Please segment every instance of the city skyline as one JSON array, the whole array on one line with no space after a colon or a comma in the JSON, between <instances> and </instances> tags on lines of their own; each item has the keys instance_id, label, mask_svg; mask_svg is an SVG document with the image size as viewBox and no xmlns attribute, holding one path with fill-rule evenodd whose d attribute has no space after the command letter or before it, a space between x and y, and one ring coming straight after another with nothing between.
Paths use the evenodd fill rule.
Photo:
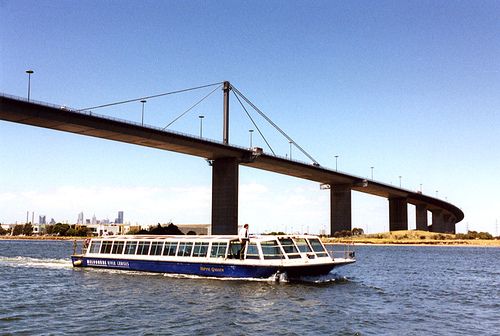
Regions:
<instances>
[{"instance_id":1,"label":"city skyline","mask_svg":"<svg viewBox=\"0 0 500 336\"><path fill-rule=\"evenodd\" d=\"M456 226L459 233L467 229L498 234L498 199L500 156L498 142L500 74L500 44L497 39L499 4L492 2L433 3L429 2L396 3L387 1L368 3L307 2L243 4L229 7L227 2L154 3L146 6L132 2L87 4L54 1L49 8L36 1L6 2L1 13L0 92L25 97L40 100L76 109L229 80L314 157L322 166L413 190L451 202L462 209L466 218ZM74 213L94 211L100 217L114 218L109 209L123 209L132 223L209 223L211 207L211 169L203 159L0 121L0 222L23 221L27 210L73 220ZM240 167L239 225L247 221L255 232L310 226L313 233L329 227L329 195L315 183ZM163 128L211 91L206 91L96 110L101 114ZM217 140L221 140L221 92L216 92L172 125L171 130ZM353 225L369 232L388 231L387 201L353 192ZM269 150L238 104L232 100L230 143L242 146L254 145ZM285 140L265 129L264 133L278 154L307 161ZM414 228L414 208L408 207L409 227ZM99 25L88 22L92 16Z\"/></svg>"}]
</instances>

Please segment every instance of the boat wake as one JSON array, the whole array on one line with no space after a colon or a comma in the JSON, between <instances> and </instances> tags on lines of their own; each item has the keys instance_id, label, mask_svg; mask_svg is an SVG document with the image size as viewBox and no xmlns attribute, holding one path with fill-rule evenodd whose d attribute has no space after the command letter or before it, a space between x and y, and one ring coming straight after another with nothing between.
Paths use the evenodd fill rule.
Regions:
<instances>
[{"instance_id":1,"label":"boat wake","mask_svg":"<svg viewBox=\"0 0 500 336\"><path fill-rule=\"evenodd\" d=\"M72 268L71 260L66 259L52 259L48 258L44 259L27 257L18 256L14 257L8 257L0 256L0 266L11 267L41 268L60 269L68 268Z\"/></svg>"},{"instance_id":2,"label":"boat wake","mask_svg":"<svg viewBox=\"0 0 500 336\"><path fill-rule=\"evenodd\" d=\"M326 275L316 276L303 276L298 278L288 279L288 282L295 283L299 283L322 284L346 283L349 281L345 276L340 275L337 273L330 273Z\"/></svg>"}]
</instances>

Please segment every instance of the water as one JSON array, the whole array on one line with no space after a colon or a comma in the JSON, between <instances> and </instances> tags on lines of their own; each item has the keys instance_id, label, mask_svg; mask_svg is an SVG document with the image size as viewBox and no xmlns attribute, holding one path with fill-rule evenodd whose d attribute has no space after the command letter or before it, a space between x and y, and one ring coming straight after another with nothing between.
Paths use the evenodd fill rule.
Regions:
<instances>
[{"instance_id":1,"label":"water","mask_svg":"<svg viewBox=\"0 0 500 336\"><path fill-rule=\"evenodd\" d=\"M381 246L360 246L356 248L357 263L340 269L329 276L303 283L276 283L263 281L220 280L103 270L73 269L68 259L73 242L63 241L0 241L0 334L31 335L41 334L60 335L73 334L100 335L104 334L125 335L359 335L498 335L500 330L500 248Z\"/></svg>"}]
</instances>

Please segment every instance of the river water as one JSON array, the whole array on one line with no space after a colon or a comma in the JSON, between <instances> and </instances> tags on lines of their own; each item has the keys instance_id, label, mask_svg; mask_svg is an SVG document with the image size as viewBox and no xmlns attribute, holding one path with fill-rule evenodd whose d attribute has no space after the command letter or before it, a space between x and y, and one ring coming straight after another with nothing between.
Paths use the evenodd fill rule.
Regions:
<instances>
[{"instance_id":1,"label":"river water","mask_svg":"<svg viewBox=\"0 0 500 336\"><path fill-rule=\"evenodd\" d=\"M328 276L302 283L278 283L262 281L221 280L90 269L73 269L68 258L72 250L72 242L64 241L0 241L0 335L82 335L371 335L498 335L500 331L500 248L397 246L356 246L357 263L337 270Z\"/></svg>"}]
</instances>

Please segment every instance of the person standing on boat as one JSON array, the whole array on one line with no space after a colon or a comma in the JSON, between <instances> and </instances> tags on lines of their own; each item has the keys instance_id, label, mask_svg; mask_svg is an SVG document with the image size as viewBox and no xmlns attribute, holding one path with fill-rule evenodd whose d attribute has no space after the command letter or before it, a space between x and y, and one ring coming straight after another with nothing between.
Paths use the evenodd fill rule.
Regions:
<instances>
[{"instance_id":1,"label":"person standing on boat","mask_svg":"<svg viewBox=\"0 0 500 336\"><path fill-rule=\"evenodd\" d=\"M239 240L241 244L240 255L240 259L243 259L244 257L244 250L249 240L249 236L248 231L249 226L248 224L244 224L244 226L240 229L239 234Z\"/></svg>"}]
</instances>

